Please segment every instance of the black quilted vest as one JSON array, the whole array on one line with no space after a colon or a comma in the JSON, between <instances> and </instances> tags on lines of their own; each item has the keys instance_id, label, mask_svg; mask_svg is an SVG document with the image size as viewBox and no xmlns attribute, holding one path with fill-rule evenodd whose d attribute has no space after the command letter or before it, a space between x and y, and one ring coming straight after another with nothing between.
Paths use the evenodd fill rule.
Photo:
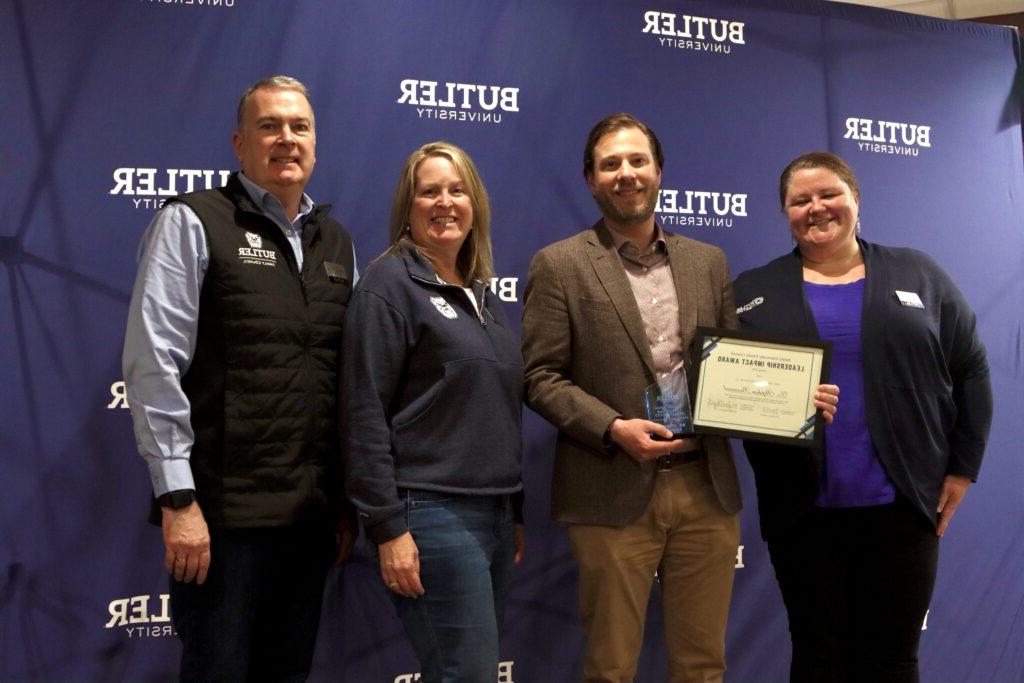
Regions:
<instances>
[{"instance_id":1,"label":"black quilted vest","mask_svg":"<svg viewBox=\"0 0 1024 683\"><path fill-rule=\"evenodd\" d=\"M203 223L209 247L209 265L202 284L196 349L181 384L191 403L191 423L196 437L190 458L199 502L209 526L224 528L270 527L327 521L342 494L337 426L338 354L343 316L350 296L354 263L351 239L343 227L328 217L329 205L316 207L303 228L303 268L297 269L292 249L279 227L257 209L235 174L224 187L173 198L193 209Z\"/></svg>"}]
</instances>

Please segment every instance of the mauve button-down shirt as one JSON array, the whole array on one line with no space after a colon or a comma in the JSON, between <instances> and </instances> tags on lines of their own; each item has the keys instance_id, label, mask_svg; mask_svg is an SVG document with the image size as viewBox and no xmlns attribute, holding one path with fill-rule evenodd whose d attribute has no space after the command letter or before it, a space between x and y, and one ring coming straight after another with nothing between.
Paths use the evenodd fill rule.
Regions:
<instances>
[{"instance_id":1,"label":"mauve button-down shirt","mask_svg":"<svg viewBox=\"0 0 1024 683\"><path fill-rule=\"evenodd\" d=\"M656 226L657 232L656 239L648 249L642 253L634 244L614 230L609 229L614 245L618 252L639 309L654 362L654 369L658 374L670 372L685 358L680 329L679 306L664 234L660 226Z\"/></svg>"}]
</instances>

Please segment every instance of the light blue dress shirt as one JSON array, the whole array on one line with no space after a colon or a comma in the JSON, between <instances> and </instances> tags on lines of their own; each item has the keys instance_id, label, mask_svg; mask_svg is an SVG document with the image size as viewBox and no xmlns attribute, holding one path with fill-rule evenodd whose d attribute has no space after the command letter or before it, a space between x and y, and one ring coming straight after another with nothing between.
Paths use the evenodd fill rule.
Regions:
<instances>
[{"instance_id":1,"label":"light blue dress shirt","mask_svg":"<svg viewBox=\"0 0 1024 683\"><path fill-rule=\"evenodd\" d=\"M190 365L196 342L201 287L208 266L209 256L205 233L197 215L186 205L175 202L159 210L143 235L138 254L139 267L130 304L122 362L128 400L138 449L147 464L155 497L174 490L196 488L188 462L194 437L190 422L190 404L181 386L181 379ZM301 241L304 223L314 207L312 200L303 194L295 221L288 221L283 205L274 195L251 182L243 173L237 175L257 207L281 229L290 244L300 270L303 262ZM357 270L353 275L353 287L358 279Z\"/></svg>"}]
</instances>

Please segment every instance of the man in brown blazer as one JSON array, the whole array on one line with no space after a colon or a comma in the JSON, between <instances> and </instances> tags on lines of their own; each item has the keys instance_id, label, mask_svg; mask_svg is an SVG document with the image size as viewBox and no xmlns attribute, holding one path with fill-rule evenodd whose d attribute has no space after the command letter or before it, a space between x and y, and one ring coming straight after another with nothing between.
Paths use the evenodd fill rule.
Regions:
<instances>
[{"instance_id":1,"label":"man in brown blazer","mask_svg":"<svg viewBox=\"0 0 1024 683\"><path fill-rule=\"evenodd\" d=\"M736 327L736 315L726 258L719 248L663 231L654 219L663 162L662 146L653 132L634 117L620 113L600 121L591 131L584 155L584 176L604 218L585 231L542 249L533 259L526 288L522 331L528 405L558 428L551 514L566 524L580 576L580 608L587 640L583 671L583 681L623 683L634 679L643 637L644 615L656 571L661 583L671 682L721 681L725 670L724 636L739 536L740 493L728 440L710 436L676 439L665 426L644 419L643 390L685 360L690 371L696 326Z\"/></svg>"}]
</instances>

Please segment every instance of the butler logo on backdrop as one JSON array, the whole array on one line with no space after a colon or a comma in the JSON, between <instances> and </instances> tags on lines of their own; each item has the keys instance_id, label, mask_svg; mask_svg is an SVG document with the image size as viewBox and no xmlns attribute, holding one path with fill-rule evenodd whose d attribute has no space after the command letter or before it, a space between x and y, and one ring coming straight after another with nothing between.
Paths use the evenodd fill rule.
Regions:
<instances>
[{"instance_id":1,"label":"butler logo on backdrop","mask_svg":"<svg viewBox=\"0 0 1024 683\"><path fill-rule=\"evenodd\" d=\"M653 35L662 47L707 52L730 53L734 45L745 45L744 34L744 23L732 20L688 15L686 14L648 10L643 13L643 33Z\"/></svg>"},{"instance_id":2,"label":"butler logo on backdrop","mask_svg":"<svg viewBox=\"0 0 1024 683\"><path fill-rule=\"evenodd\" d=\"M112 600L108 606L108 617L105 625L105 629L122 628L129 638L160 637L177 635L171 623L168 593L159 595L142 595Z\"/></svg>"},{"instance_id":3,"label":"butler logo on backdrop","mask_svg":"<svg viewBox=\"0 0 1024 683\"><path fill-rule=\"evenodd\" d=\"M510 302L518 302L518 277L494 277L490 279L490 289L501 301Z\"/></svg>"},{"instance_id":4,"label":"butler logo on backdrop","mask_svg":"<svg viewBox=\"0 0 1024 683\"><path fill-rule=\"evenodd\" d=\"M126 396L126 388L124 380L119 380L112 383L110 387L111 398L106 405L106 409L127 409L129 408Z\"/></svg>"},{"instance_id":5,"label":"butler logo on backdrop","mask_svg":"<svg viewBox=\"0 0 1024 683\"><path fill-rule=\"evenodd\" d=\"M721 227L731 228L734 224L734 219L747 217L747 194L730 192L666 189L659 190L659 198L655 210L662 225L669 226Z\"/></svg>"},{"instance_id":6,"label":"butler logo on backdrop","mask_svg":"<svg viewBox=\"0 0 1024 683\"><path fill-rule=\"evenodd\" d=\"M494 85L484 85L411 79L403 79L399 85L400 96L395 102L414 107L419 118L468 122L501 124L505 114L519 112L518 102L519 88Z\"/></svg>"},{"instance_id":7,"label":"butler logo on backdrop","mask_svg":"<svg viewBox=\"0 0 1024 683\"><path fill-rule=\"evenodd\" d=\"M496 683L514 683L512 672L514 662L512 661L499 662ZM421 679L421 674L417 672L399 675L394 679L393 683L418 683Z\"/></svg>"},{"instance_id":8,"label":"butler logo on backdrop","mask_svg":"<svg viewBox=\"0 0 1024 683\"><path fill-rule=\"evenodd\" d=\"M930 148L931 126L909 123L878 120L856 117L845 118L844 139L856 141L859 150L867 152L912 156L918 156L922 148Z\"/></svg>"},{"instance_id":9,"label":"butler logo on backdrop","mask_svg":"<svg viewBox=\"0 0 1024 683\"><path fill-rule=\"evenodd\" d=\"M235 4L235 0L140 0L146 4L157 5L189 5L199 7L221 7L232 8Z\"/></svg>"},{"instance_id":10,"label":"butler logo on backdrop","mask_svg":"<svg viewBox=\"0 0 1024 683\"><path fill-rule=\"evenodd\" d=\"M122 167L114 170L113 177L114 184L107 194L129 197L136 209L148 209L155 210L161 208L168 197L199 190L211 189L225 185L231 172L230 170L199 169L165 169Z\"/></svg>"}]
</instances>

